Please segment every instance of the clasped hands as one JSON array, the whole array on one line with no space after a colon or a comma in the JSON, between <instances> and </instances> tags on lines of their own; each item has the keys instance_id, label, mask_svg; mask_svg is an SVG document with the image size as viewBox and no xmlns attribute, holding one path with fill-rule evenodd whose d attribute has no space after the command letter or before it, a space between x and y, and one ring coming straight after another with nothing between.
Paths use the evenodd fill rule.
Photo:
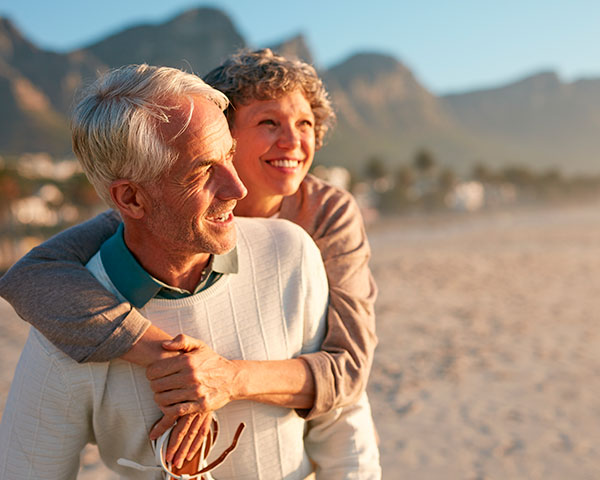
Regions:
<instances>
[{"instance_id":1,"label":"clasped hands","mask_svg":"<svg viewBox=\"0 0 600 480\"><path fill-rule=\"evenodd\" d=\"M184 462L193 458L199 451L209 430L213 412L237 398L240 373L236 363L219 355L203 342L187 335L181 334L170 341L162 342L163 349L176 354L159 360L146 367L146 374L153 392L155 401L164 415L155 425L150 433L150 439L156 439L176 422L170 437L165 460L173 463L177 468L181 468Z\"/></svg>"}]
</instances>

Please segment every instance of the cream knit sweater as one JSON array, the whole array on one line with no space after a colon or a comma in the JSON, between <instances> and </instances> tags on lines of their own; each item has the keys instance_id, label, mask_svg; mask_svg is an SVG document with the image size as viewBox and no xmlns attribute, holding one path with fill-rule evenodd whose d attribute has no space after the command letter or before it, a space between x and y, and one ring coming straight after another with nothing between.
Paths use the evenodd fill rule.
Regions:
<instances>
[{"instance_id":1,"label":"cream knit sweater","mask_svg":"<svg viewBox=\"0 0 600 480\"><path fill-rule=\"evenodd\" d=\"M161 478L157 475L120 467L115 463L120 456L145 464L153 464L153 456L146 435L160 416L143 369L119 360L103 363L78 364L56 348L37 331L32 329L17 369L0 429L0 478L75 479L79 463L79 453L86 443L97 442L104 462L127 478L136 479ZM152 299L141 312L156 325L172 335L183 332L206 341L216 352L230 359L271 360L285 359L318 350L324 336L328 287L319 251L304 231L288 222L238 218L239 274L225 276L210 288L193 296L178 300ZM294 410L247 401L232 402L217 412L221 429L219 440L213 451L216 456L228 445L239 422L245 422L247 426L236 450L214 473L216 479L302 479L312 470L307 451L317 460L321 478L378 478L379 468L368 404L365 399L346 411L340 410L307 424ZM97 254L87 266L101 283L117 294ZM304 441L305 427L309 431Z\"/></svg>"}]
</instances>

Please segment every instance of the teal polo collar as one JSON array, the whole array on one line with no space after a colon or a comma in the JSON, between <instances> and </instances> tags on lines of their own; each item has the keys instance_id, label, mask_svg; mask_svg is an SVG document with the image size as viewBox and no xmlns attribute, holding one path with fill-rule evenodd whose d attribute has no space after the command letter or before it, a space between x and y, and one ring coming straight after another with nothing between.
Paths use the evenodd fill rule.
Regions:
<instances>
[{"instance_id":1,"label":"teal polo collar","mask_svg":"<svg viewBox=\"0 0 600 480\"><path fill-rule=\"evenodd\" d=\"M197 293L213 284L224 274L238 273L238 257L236 248L223 255L212 255L208 266L205 271L199 284L193 292L170 286L151 276L139 263L125 244L123 233L125 226L121 223L114 235L105 241L100 248L100 253L103 265L111 281L119 292L136 308L141 308L151 299L157 296L165 298L180 298Z\"/></svg>"}]
</instances>

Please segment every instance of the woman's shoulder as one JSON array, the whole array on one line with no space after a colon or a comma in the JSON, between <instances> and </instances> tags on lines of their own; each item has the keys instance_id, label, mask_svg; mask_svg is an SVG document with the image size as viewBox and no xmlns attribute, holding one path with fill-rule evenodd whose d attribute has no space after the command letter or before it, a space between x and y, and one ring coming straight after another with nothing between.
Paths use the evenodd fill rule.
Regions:
<instances>
[{"instance_id":1,"label":"woman's shoulder","mask_svg":"<svg viewBox=\"0 0 600 480\"><path fill-rule=\"evenodd\" d=\"M351 193L343 189L333 185L313 175L309 174L302 182L297 192L291 198L297 209L303 211L309 211L318 216L327 218L336 212L349 210L353 212L357 211L358 207L354 198Z\"/></svg>"},{"instance_id":2,"label":"woman's shoulder","mask_svg":"<svg viewBox=\"0 0 600 480\"><path fill-rule=\"evenodd\" d=\"M356 217L360 220L360 211L352 195L348 192L312 175L307 175L296 193L284 199L279 217L288 219L304 228L315 240L327 234L331 229L336 229L342 224L346 223L348 218Z\"/></svg>"},{"instance_id":3,"label":"woman's shoulder","mask_svg":"<svg viewBox=\"0 0 600 480\"><path fill-rule=\"evenodd\" d=\"M302 182L298 191L297 194L312 198L315 202L322 203L323 200L328 201L333 201L337 203L353 202L354 198L348 191L333 185L324 180L317 177L309 173Z\"/></svg>"}]
</instances>

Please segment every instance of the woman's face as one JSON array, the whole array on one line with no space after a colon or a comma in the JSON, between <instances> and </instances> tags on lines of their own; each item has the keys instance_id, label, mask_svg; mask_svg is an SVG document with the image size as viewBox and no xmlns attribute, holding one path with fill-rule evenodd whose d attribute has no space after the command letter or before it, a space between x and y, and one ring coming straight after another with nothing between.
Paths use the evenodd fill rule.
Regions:
<instances>
[{"instance_id":1,"label":"woman's face","mask_svg":"<svg viewBox=\"0 0 600 480\"><path fill-rule=\"evenodd\" d=\"M242 181L249 190L248 202L270 202L278 198L279 202L286 196L294 194L308 172L313 160L315 149L315 118L309 103L299 90L273 100L257 101L236 108L232 130L232 134L236 141L234 164Z\"/></svg>"}]
</instances>

